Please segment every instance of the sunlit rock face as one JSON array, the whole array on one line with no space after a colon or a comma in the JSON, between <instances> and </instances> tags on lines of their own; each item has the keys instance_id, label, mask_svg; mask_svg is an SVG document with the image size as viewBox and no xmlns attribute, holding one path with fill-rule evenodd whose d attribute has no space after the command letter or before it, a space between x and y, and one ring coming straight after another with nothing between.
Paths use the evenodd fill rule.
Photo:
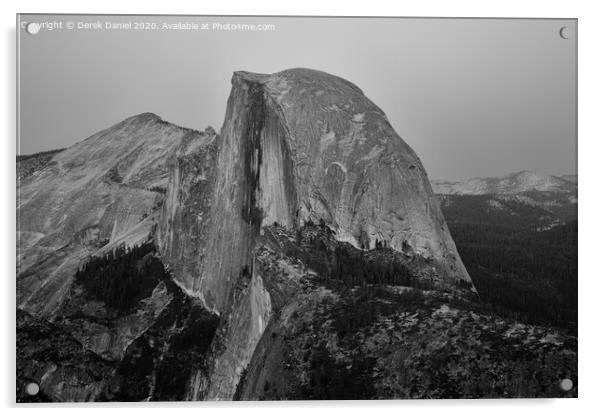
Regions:
<instances>
[{"instance_id":1,"label":"sunlit rock face","mask_svg":"<svg viewBox=\"0 0 602 416\"><path fill-rule=\"evenodd\" d=\"M183 142L205 142L205 134L166 123L155 114L145 113L127 119L82 141L56 154L42 166L22 172L18 165L17 203L17 306L35 314L51 317L57 310L68 292L75 272L89 256L106 252L121 244L131 246L139 244L151 237L157 225L162 203L167 186L174 155Z\"/></svg>"},{"instance_id":2,"label":"sunlit rock face","mask_svg":"<svg viewBox=\"0 0 602 416\"><path fill-rule=\"evenodd\" d=\"M381 110L365 96L359 88L342 78L309 69L292 69L270 75L235 72L224 123L221 131L213 205L202 269L198 279L184 282L189 291L203 298L208 307L219 312L227 308L230 287L245 267L250 267L253 242L261 227L275 222L290 227L312 221L324 220L336 232L339 239L366 249L375 247L377 240L397 250L418 254L432 261L433 269L445 280L471 282L454 245L422 164L414 152L396 133Z\"/></svg>"}]
</instances>

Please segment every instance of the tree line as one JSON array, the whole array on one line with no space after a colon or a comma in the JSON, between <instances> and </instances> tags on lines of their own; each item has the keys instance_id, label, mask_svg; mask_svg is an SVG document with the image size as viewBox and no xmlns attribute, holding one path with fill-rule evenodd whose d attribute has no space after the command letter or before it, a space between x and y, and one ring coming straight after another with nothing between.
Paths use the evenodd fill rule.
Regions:
<instances>
[{"instance_id":1,"label":"tree line","mask_svg":"<svg viewBox=\"0 0 602 416\"><path fill-rule=\"evenodd\" d=\"M92 258L77 270L75 277L76 282L82 285L91 297L103 302L109 307L123 312L133 308L140 300L149 296L159 281L168 277L161 261L152 255L156 250L153 242L151 241L129 248L122 245L101 256Z\"/></svg>"}]
</instances>

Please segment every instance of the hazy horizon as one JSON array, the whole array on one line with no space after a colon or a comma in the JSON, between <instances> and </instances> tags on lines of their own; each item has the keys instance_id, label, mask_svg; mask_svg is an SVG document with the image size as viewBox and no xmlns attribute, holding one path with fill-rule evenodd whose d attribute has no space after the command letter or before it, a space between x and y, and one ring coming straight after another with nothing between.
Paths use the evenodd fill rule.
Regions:
<instances>
[{"instance_id":1,"label":"hazy horizon","mask_svg":"<svg viewBox=\"0 0 602 416\"><path fill-rule=\"evenodd\" d=\"M295 67L307 67L332 73L354 83L385 112L399 136L417 152L431 179L461 180L473 177L493 177L523 170L556 175L576 174L576 21L568 19L557 20L352 18L249 18L182 16L45 16L21 15L21 21L123 22L141 20L148 22L249 22L275 25L275 31L256 32L168 30L143 31L105 30L43 30L35 36L20 30L20 154L25 154L69 146L134 115L151 111L170 123L203 131L209 125L219 132L223 120L233 72L239 70L268 73ZM565 25L574 33L570 39L563 39L558 32Z\"/></svg>"}]
</instances>

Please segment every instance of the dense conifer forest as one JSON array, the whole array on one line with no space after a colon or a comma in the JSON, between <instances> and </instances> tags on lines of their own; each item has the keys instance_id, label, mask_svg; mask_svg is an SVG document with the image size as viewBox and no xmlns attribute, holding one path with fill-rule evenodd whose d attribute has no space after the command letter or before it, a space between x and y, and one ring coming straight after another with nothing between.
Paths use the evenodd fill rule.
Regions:
<instances>
[{"instance_id":1,"label":"dense conifer forest","mask_svg":"<svg viewBox=\"0 0 602 416\"><path fill-rule=\"evenodd\" d=\"M566 329L573 333L577 333L577 221L570 221L542 231L534 227L532 222L533 208L527 207L517 215L511 217L507 215L485 215L481 209L472 203L477 199L470 197L455 197L453 206L444 207L444 214L461 257L479 293L482 302L489 305L497 312L529 323L556 326Z\"/></svg>"},{"instance_id":2,"label":"dense conifer forest","mask_svg":"<svg viewBox=\"0 0 602 416\"><path fill-rule=\"evenodd\" d=\"M75 281L82 285L92 297L107 304L111 308L124 312L135 306L140 300L149 296L159 281L168 277L161 261L152 255L155 251L155 245L151 242L147 242L141 245L130 248L120 246L101 257L93 257L81 268L76 272Z\"/></svg>"}]
</instances>

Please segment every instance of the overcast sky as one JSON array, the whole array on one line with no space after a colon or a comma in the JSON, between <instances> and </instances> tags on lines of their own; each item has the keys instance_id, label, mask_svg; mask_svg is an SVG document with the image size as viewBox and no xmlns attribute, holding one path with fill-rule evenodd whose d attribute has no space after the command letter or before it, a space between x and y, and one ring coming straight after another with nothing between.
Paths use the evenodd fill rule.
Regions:
<instances>
[{"instance_id":1,"label":"overcast sky","mask_svg":"<svg viewBox=\"0 0 602 416\"><path fill-rule=\"evenodd\" d=\"M150 111L173 123L202 130L210 124L218 131L222 124L233 70L270 73L293 67L308 67L338 75L358 85L370 99L383 109L399 135L418 153L431 179L464 179L476 176L495 176L524 169L558 175L576 172L576 22L572 20L402 19L394 18L299 18L36 16L23 15L22 22L62 22L64 28L50 31L43 28L35 36L20 30L20 152L24 154L69 146L130 116ZM66 22L97 22L210 23L246 23L275 24L275 31L257 32L205 30L66 30ZM571 38L563 39L558 31L565 25Z\"/></svg>"}]
</instances>

